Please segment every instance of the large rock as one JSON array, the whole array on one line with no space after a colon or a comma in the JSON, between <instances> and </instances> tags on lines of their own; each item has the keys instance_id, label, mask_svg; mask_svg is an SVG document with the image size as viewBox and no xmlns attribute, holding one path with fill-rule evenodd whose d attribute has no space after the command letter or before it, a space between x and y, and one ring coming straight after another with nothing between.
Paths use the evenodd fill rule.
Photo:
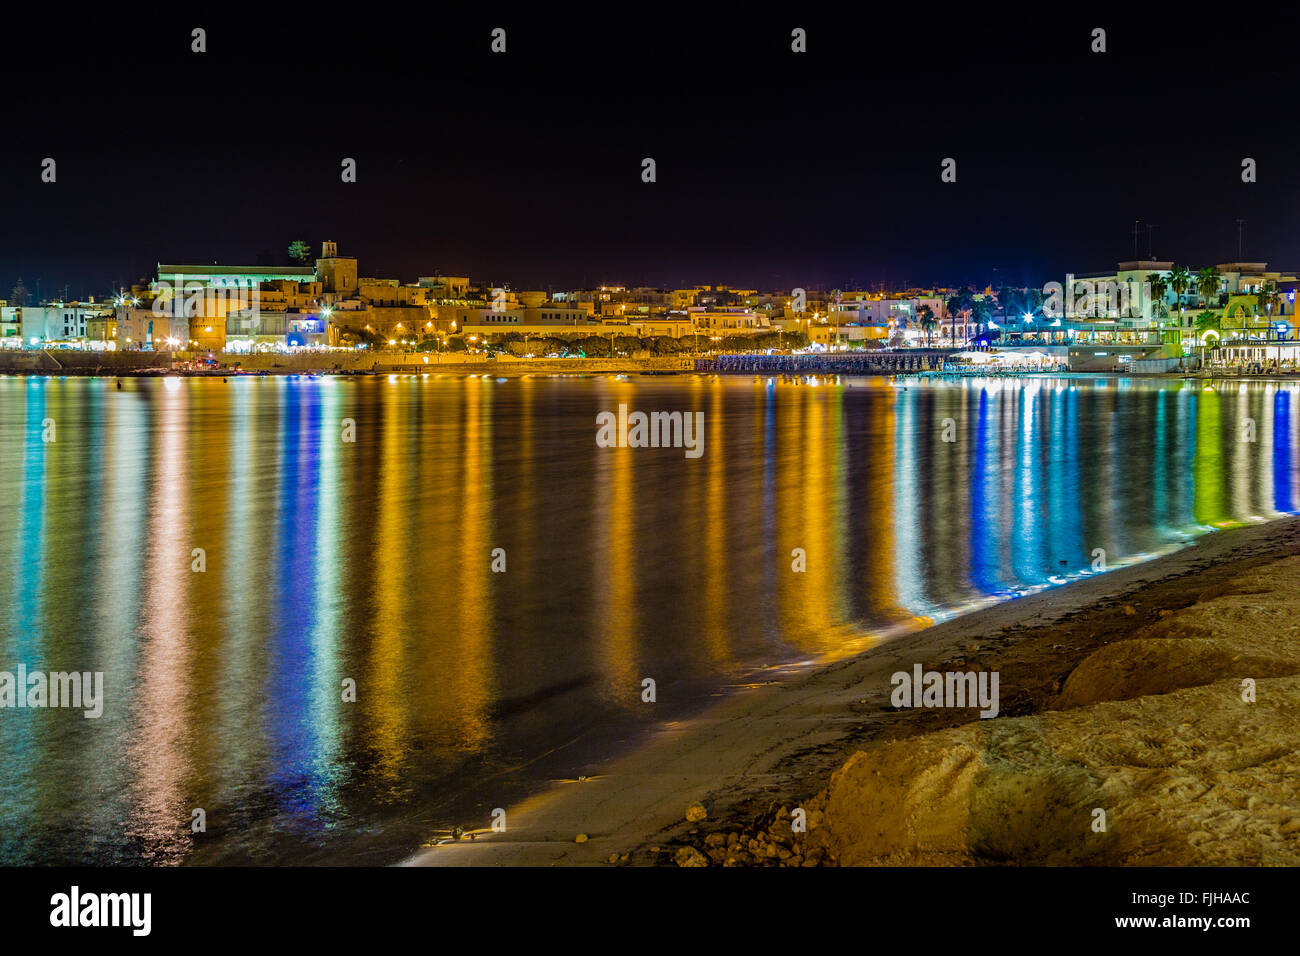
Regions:
<instances>
[{"instance_id":1,"label":"large rock","mask_svg":"<svg viewBox=\"0 0 1300 956\"><path fill-rule=\"evenodd\" d=\"M884 745L856 754L833 776L828 792L824 841L842 865L979 863L1185 865L1300 865L1300 676L1258 680L1256 703L1244 703L1236 678L1172 693L1028 717L983 721ZM1105 811L1105 832L1094 831L1095 809Z\"/></svg>"},{"instance_id":2,"label":"large rock","mask_svg":"<svg viewBox=\"0 0 1300 956\"><path fill-rule=\"evenodd\" d=\"M1064 708L1162 693L1228 678L1271 677L1300 673L1300 558L1288 558L1254 570L1223 583L1199 602L1136 631L1131 638L1106 645L1081 662L1067 678L1053 707Z\"/></svg>"}]
</instances>

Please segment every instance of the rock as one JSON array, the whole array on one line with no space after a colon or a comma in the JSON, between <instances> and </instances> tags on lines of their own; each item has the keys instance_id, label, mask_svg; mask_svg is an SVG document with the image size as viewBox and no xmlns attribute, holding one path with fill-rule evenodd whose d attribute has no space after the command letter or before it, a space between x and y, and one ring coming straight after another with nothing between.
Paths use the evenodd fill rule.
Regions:
<instances>
[{"instance_id":1,"label":"rock","mask_svg":"<svg viewBox=\"0 0 1300 956\"><path fill-rule=\"evenodd\" d=\"M678 867L709 867L709 861L707 857L694 847L685 846L678 849L675 854L674 861Z\"/></svg>"},{"instance_id":2,"label":"rock","mask_svg":"<svg viewBox=\"0 0 1300 956\"><path fill-rule=\"evenodd\" d=\"M722 833L714 833L707 835L704 842L707 846L714 847L726 845L727 839Z\"/></svg>"},{"instance_id":3,"label":"rock","mask_svg":"<svg viewBox=\"0 0 1300 956\"><path fill-rule=\"evenodd\" d=\"M617 863L619 861L619 857L617 853L613 853L608 857L607 862L611 864Z\"/></svg>"},{"instance_id":4,"label":"rock","mask_svg":"<svg viewBox=\"0 0 1300 956\"><path fill-rule=\"evenodd\" d=\"M1137 614L1136 608L1131 605L1125 605L1123 608L1123 612L1125 616L1133 616Z\"/></svg>"},{"instance_id":5,"label":"rock","mask_svg":"<svg viewBox=\"0 0 1300 956\"><path fill-rule=\"evenodd\" d=\"M855 755L831 778L825 827L828 860L850 865L974 865L1012 861L1025 866L1300 866L1300 841L1284 828L1295 818L1296 779L1300 778L1300 674L1258 679L1258 702L1243 705L1236 676L1211 684L993 722L981 721L879 745ZM1096 807L1119 808L1107 832L1095 833L1088 826Z\"/></svg>"},{"instance_id":6,"label":"rock","mask_svg":"<svg viewBox=\"0 0 1300 956\"><path fill-rule=\"evenodd\" d=\"M1297 610L1296 583L1300 576L1300 561L1290 558L1245 577L1227 581L1218 595L1140 628L1129 639L1108 644L1089 655L1067 676L1052 709L1072 708L1108 700L1127 699L1168 692L1228 678L1286 676L1300 669L1292 630Z\"/></svg>"},{"instance_id":7,"label":"rock","mask_svg":"<svg viewBox=\"0 0 1300 956\"><path fill-rule=\"evenodd\" d=\"M579 833L575 838L575 843L581 844L587 842L589 838L587 834L583 833Z\"/></svg>"},{"instance_id":8,"label":"rock","mask_svg":"<svg viewBox=\"0 0 1300 956\"><path fill-rule=\"evenodd\" d=\"M707 809L700 803L695 803L686 809L685 819L689 822L699 822L707 819L708 813Z\"/></svg>"}]
</instances>

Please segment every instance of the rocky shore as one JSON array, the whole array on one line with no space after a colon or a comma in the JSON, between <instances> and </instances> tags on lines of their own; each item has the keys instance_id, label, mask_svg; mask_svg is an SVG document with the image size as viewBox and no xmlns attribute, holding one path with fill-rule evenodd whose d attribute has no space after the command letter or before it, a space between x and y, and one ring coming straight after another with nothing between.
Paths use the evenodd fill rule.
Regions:
<instances>
[{"instance_id":1,"label":"rocky shore","mask_svg":"<svg viewBox=\"0 0 1300 956\"><path fill-rule=\"evenodd\" d=\"M1299 545L1294 521L1276 523L1273 539L1229 549L1201 567L1141 585L1060 620L1033 627L981 628L973 615L966 652L939 666L1000 670L1014 696L1001 718L980 721L971 711L902 711L858 728L838 749L848 752L822 786L783 793L767 808L742 800L710 824L691 827L661 853L658 862L686 866L947 865L1300 865L1300 557L1291 556ZM798 833L791 816L801 809L806 830Z\"/></svg>"}]
</instances>

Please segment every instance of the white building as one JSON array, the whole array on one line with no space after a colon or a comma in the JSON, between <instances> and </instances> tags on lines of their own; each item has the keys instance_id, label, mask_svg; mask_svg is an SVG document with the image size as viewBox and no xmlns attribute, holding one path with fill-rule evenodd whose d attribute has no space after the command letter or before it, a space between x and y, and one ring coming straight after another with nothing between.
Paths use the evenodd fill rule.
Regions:
<instances>
[{"instance_id":1,"label":"white building","mask_svg":"<svg viewBox=\"0 0 1300 956\"><path fill-rule=\"evenodd\" d=\"M94 320L111 314L111 308L105 305L75 303L57 303L40 306L6 307L0 310L0 328L21 338L24 345L31 346L54 342L84 341L88 336L88 325Z\"/></svg>"}]
</instances>

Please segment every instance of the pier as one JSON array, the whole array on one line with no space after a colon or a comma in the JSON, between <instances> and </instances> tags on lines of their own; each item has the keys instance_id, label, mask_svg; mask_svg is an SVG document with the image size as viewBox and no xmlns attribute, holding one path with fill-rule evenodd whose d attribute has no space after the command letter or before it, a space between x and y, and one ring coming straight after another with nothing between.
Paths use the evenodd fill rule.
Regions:
<instances>
[{"instance_id":1,"label":"pier","mask_svg":"<svg viewBox=\"0 0 1300 956\"><path fill-rule=\"evenodd\" d=\"M798 354L737 354L695 360L695 371L712 373L765 374L892 374L943 369L944 359L955 350L925 349L842 353Z\"/></svg>"}]
</instances>

